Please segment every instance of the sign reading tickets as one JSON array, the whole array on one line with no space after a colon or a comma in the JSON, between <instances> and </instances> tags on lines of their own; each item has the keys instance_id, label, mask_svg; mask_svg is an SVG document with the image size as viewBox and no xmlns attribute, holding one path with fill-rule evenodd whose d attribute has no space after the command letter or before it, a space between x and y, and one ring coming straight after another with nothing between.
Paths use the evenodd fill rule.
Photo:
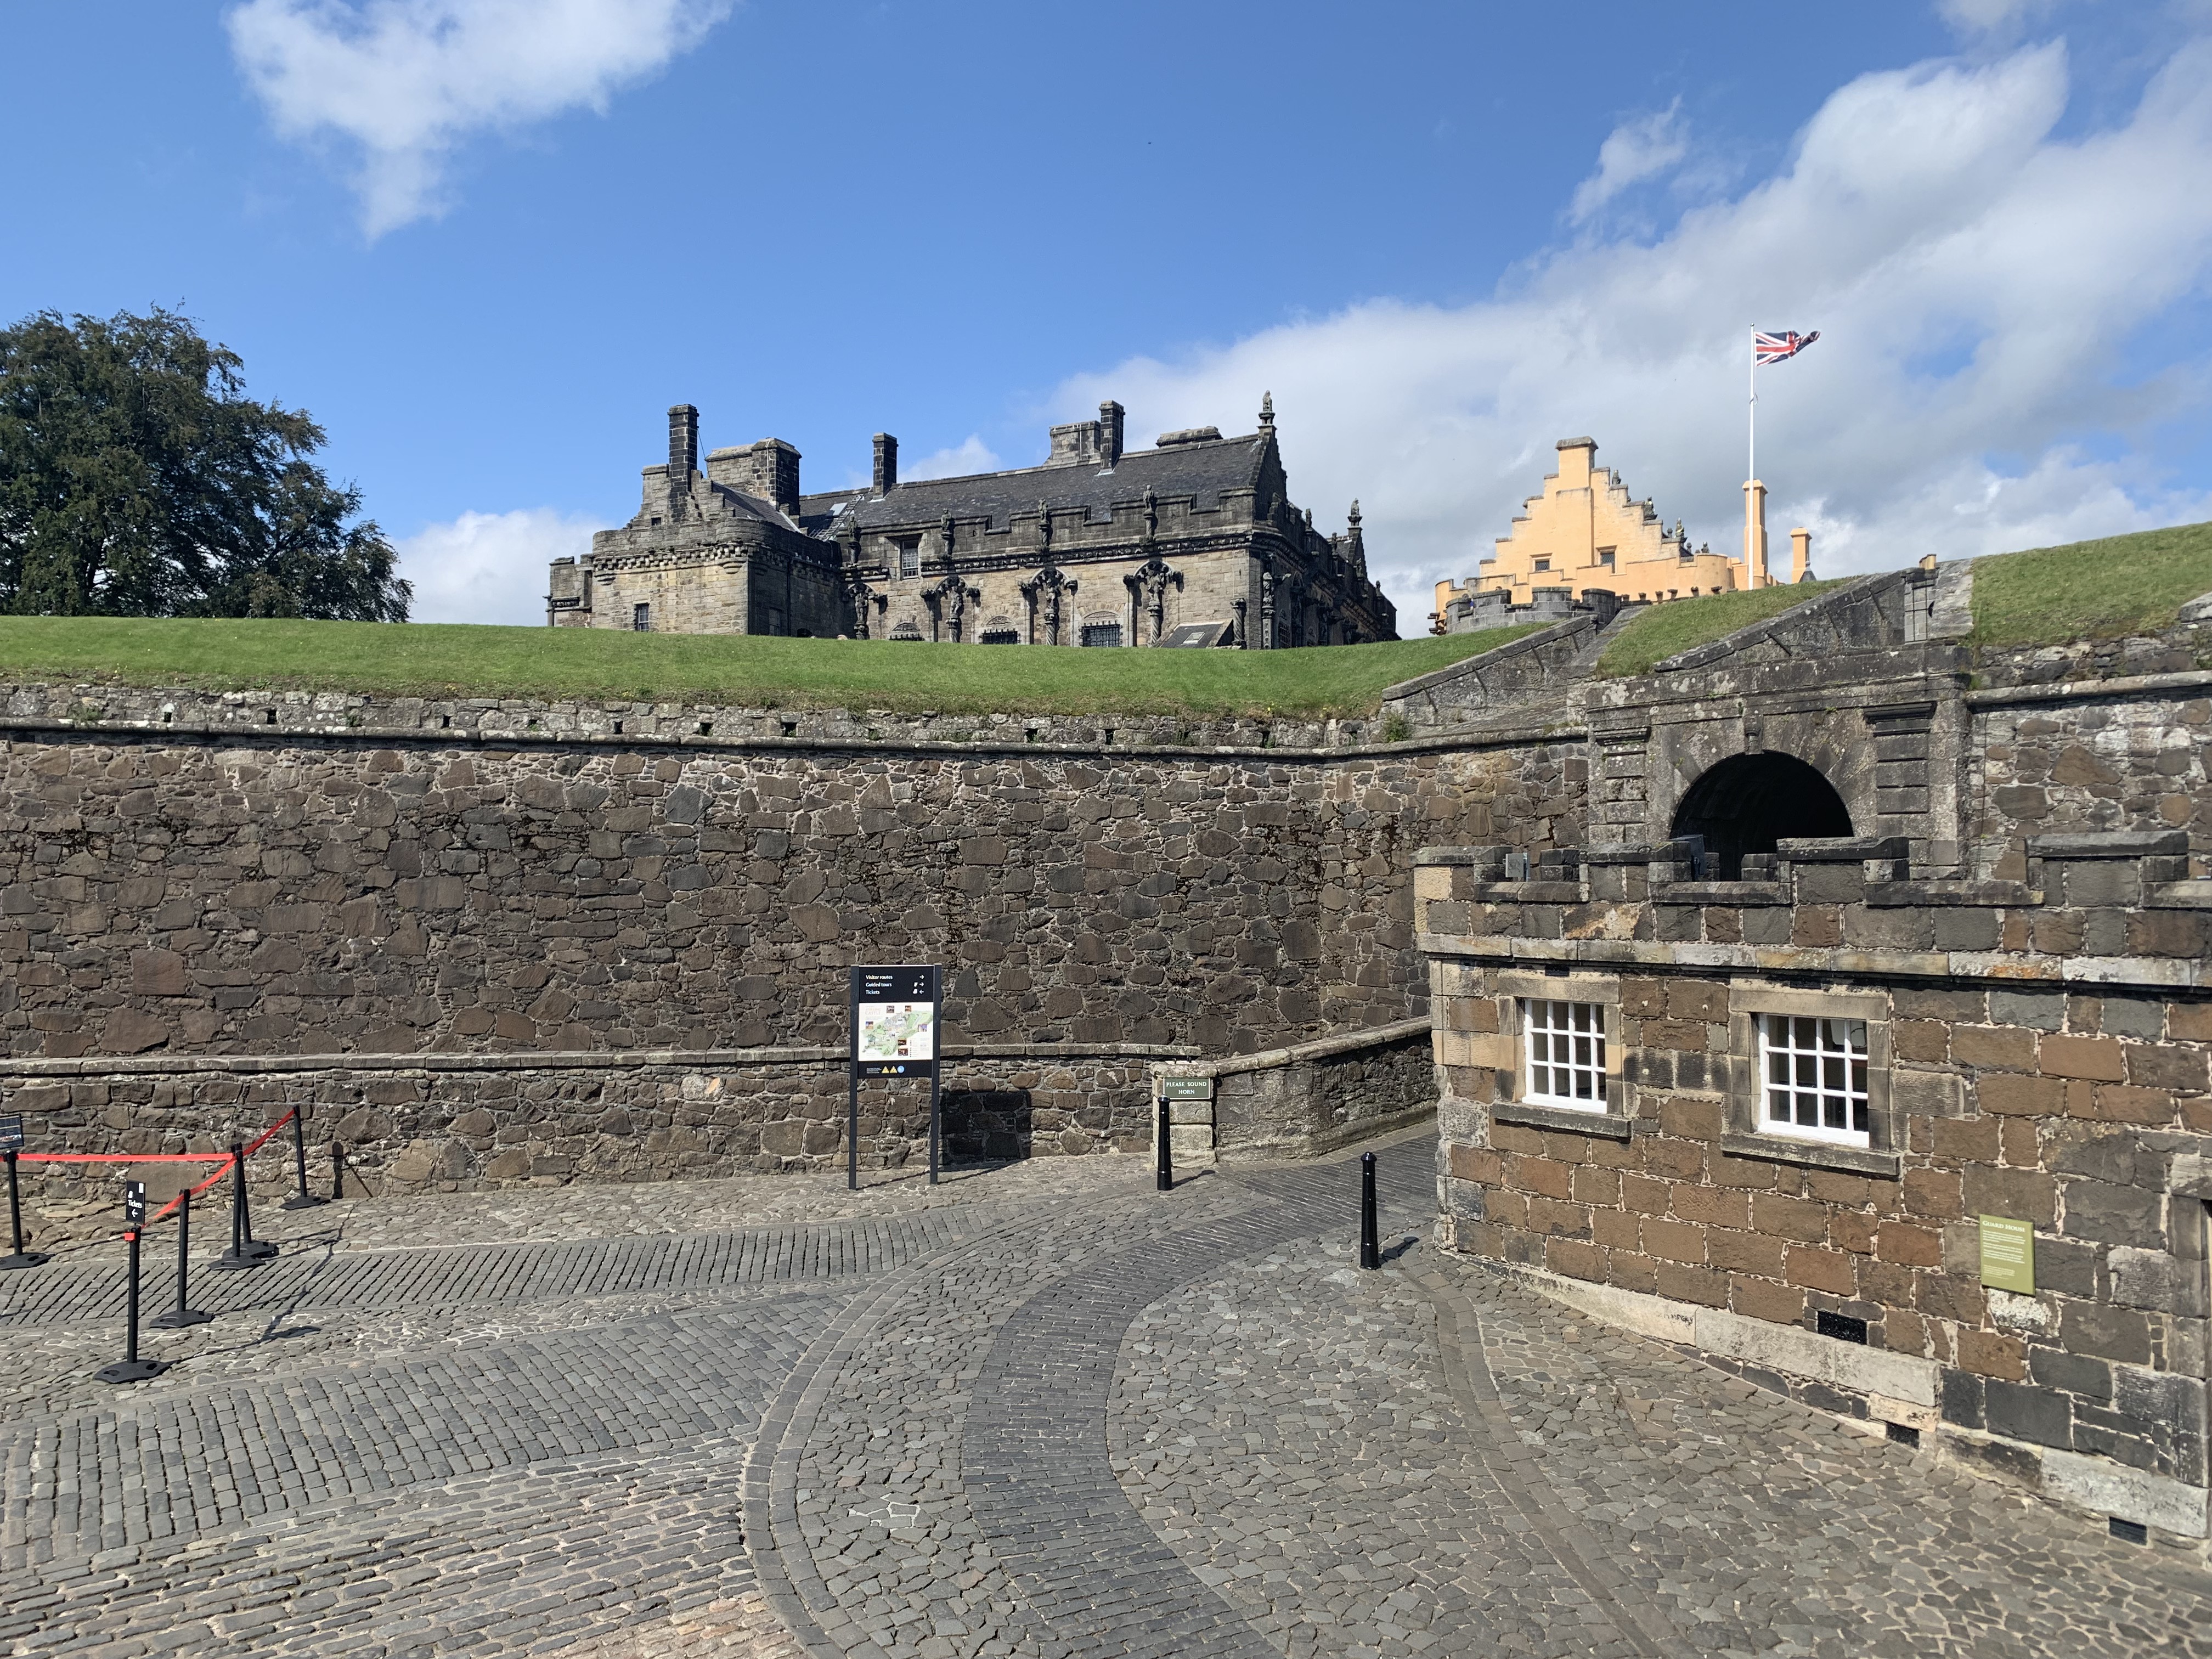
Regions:
<instances>
[{"instance_id":1,"label":"sign reading tickets","mask_svg":"<svg viewBox=\"0 0 2212 1659\"><path fill-rule=\"evenodd\" d=\"M2035 1289L2033 1265L2033 1227L2030 1221L1984 1214L1978 1217L1980 1243L1980 1282L1985 1286L2021 1294L2033 1294Z\"/></svg>"},{"instance_id":2,"label":"sign reading tickets","mask_svg":"<svg viewBox=\"0 0 2212 1659\"><path fill-rule=\"evenodd\" d=\"M933 966L857 967L852 970L852 1059L857 1075L863 1077L933 1077L937 1058L937 1030L940 998L939 969Z\"/></svg>"}]
</instances>

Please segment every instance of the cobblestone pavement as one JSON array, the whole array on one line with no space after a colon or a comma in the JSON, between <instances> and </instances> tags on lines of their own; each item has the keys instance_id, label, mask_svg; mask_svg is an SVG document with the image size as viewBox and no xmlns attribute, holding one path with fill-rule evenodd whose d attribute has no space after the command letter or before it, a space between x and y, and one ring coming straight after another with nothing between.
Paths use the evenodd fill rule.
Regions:
<instances>
[{"instance_id":1,"label":"cobblestone pavement","mask_svg":"<svg viewBox=\"0 0 2212 1659\"><path fill-rule=\"evenodd\" d=\"M174 1370L119 1390L88 1378L117 1348L114 1249L76 1246L50 1267L0 1279L0 1651L25 1654L549 1655L574 1659L1344 1655L2212 1655L2212 1577L2181 1552L2117 1543L2088 1522L1599 1326L1425 1244L1430 1142L1416 1136L1382 1149L1389 1261L1379 1273L1353 1266L1352 1165L1204 1175L1161 1196L1139 1161L1096 1158L879 1183L858 1196L817 1177L368 1201L270 1219L287 1253L264 1269L196 1279L215 1323L146 1341ZM168 1290L165 1257L149 1276L149 1310Z\"/></svg>"}]
</instances>

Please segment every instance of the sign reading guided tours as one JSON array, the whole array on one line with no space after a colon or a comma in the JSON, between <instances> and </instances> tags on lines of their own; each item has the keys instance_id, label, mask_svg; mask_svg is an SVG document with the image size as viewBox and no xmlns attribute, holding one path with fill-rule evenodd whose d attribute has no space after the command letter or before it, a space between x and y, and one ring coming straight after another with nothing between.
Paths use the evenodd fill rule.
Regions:
<instances>
[{"instance_id":1,"label":"sign reading guided tours","mask_svg":"<svg viewBox=\"0 0 2212 1659\"><path fill-rule=\"evenodd\" d=\"M2030 1221L1984 1214L1979 1216L1980 1282L1985 1286L2027 1295L2034 1293L2033 1229Z\"/></svg>"},{"instance_id":2,"label":"sign reading guided tours","mask_svg":"<svg viewBox=\"0 0 2212 1659\"><path fill-rule=\"evenodd\" d=\"M848 1187L858 1189L859 1091L860 1079L927 1079L930 1084L929 1181L937 1182L939 1159L939 1032L941 1012L941 969L934 965L897 965L877 967L858 966L850 969L849 1012L850 1052L848 1128Z\"/></svg>"}]
</instances>

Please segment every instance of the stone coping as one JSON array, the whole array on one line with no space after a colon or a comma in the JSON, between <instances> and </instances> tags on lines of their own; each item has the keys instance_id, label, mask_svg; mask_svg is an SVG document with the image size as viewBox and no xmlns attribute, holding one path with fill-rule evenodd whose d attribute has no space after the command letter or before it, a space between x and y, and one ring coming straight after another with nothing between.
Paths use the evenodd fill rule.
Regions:
<instances>
[{"instance_id":1,"label":"stone coping","mask_svg":"<svg viewBox=\"0 0 2212 1659\"><path fill-rule=\"evenodd\" d=\"M1221 1059L1182 1063L1163 1068L1166 1075L1212 1078L1278 1068L1381 1046L1427 1034L1432 1029L1430 1016L1425 1016L1307 1041L1280 1048Z\"/></svg>"},{"instance_id":2,"label":"stone coping","mask_svg":"<svg viewBox=\"0 0 2212 1659\"><path fill-rule=\"evenodd\" d=\"M1534 939L1509 935L1451 935L1422 933L1417 947L1428 955L1503 962L1581 963L1601 967L1702 972L1724 971L1985 981L1998 986L2049 983L2135 986L2165 991L2212 988L2212 970L2197 959L2130 957L2059 957L2024 952L1801 948L1695 942L1607 939Z\"/></svg>"},{"instance_id":3,"label":"stone coping","mask_svg":"<svg viewBox=\"0 0 2212 1659\"><path fill-rule=\"evenodd\" d=\"M2212 691L2212 672L2195 671L2119 677L2105 679L1968 690L1964 700L1970 709L2166 693Z\"/></svg>"},{"instance_id":4,"label":"stone coping","mask_svg":"<svg viewBox=\"0 0 2212 1659\"><path fill-rule=\"evenodd\" d=\"M543 1070L620 1070L657 1067L706 1069L789 1065L829 1065L848 1058L846 1047L815 1045L720 1049L659 1049L459 1053L94 1056L0 1060L0 1077L39 1078L300 1073L319 1072L517 1072ZM1024 1042L945 1045L940 1057L948 1061L999 1060L1182 1060L1199 1054L1196 1045L1170 1044Z\"/></svg>"},{"instance_id":5,"label":"stone coping","mask_svg":"<svg viewBox=\"0 0 2212 1659\"><path fill-rule=\"evenodd\" d=\"M1395 742L1347 741L1331 746L1077 743L1030 741L1019 738L961 742L901 738L724 736L696 733L564 732L544 729L508 730L262 724L236 726L118 720L82 722L0 714L0 733L86 741L110 736L238 747L295 744L306 742L438 749L671 750L725 753L827 753L1172 758L1208 758L1263 762L1338 762L1350 758L1518 747L1536 742L1578 739L1585 734L1580 726L1460 727Z\"/></svg>"}]
</instances>

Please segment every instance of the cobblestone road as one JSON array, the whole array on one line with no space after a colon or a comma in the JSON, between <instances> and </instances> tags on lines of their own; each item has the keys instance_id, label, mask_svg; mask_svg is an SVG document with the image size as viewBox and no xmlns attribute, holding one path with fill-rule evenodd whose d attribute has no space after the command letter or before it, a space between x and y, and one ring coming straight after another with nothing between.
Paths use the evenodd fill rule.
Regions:
<instances>
[{"instance_id":1,"label":"cobblestone road","mask_svg":"<svg viewBox=\"0 0 2212 1659\"><path fill-rule=\"evenodd\" d=\"M53 1266L0 1280L0 1651L25 1654L552 1655L584 1659L1338 1655L2212 1655L2212 1577L2179 1552L2114 1542L2092 1524L1585 1321L1424 1243L1429 1142L1383 1148L1389 1261L1379 1273L1354 1267L1351 1165L1201 1176L1161 1196L1136 1160L1072 1159L845 1192L811 1178L362 1202L269 1220L287 1253L268 1268L198 1279L213 1324L146 1341L174 1370L119 1390L88 1376L115 1352L120 1273L112 1248L70 1248ZM165 1301L169 1265L155 1250L147 1305Z\"/></svg>"}]
</instances>

